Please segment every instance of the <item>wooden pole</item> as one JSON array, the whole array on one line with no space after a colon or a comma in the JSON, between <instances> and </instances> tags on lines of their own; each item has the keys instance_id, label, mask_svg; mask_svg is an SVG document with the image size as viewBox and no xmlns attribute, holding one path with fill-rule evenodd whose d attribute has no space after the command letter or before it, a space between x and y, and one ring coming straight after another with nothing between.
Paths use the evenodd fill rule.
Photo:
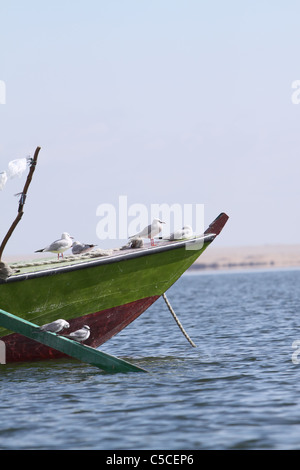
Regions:
<instances>
[{"instance_id":1,"label":"wooden pole","mask_svg":"<svg viewBox=\"0 0 300 470\"><path fill-rule=\"evenodd\" d=\"M23 209L25 202L27 194L28 189L32 179L33 173L34 173L40 148L41 147L37 147L35 151L34 157L30 161L30 169L24 186L23 190L20 194L20 198L18 210L18 213L14 221L8 231L1 244L0 249L0 260L1 262L3 252L6 245L14 230L21 219L23 215Z\"/></svg>"}]
</instances>

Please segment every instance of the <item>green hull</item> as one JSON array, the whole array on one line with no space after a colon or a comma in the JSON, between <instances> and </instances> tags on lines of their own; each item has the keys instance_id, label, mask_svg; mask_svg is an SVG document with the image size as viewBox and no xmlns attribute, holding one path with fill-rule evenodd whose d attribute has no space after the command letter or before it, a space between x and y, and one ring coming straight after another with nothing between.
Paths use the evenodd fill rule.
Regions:
<instances>
[{"instance_id":1,"label":"green hull","mask_svg":"<svg viewBox=\"0 0 300 470\"><path fill-rule=\"evenodd\" d=\"M61 318L70 322L70 331L74 331L84 324L90 326L91 334L85 344L96 348L126 327L140 315L174 284L177 280L194 262L204 251L220 232L227 221L228 216L222 213L209 227L203 236L196 239L183 241L160 242L154 247L115 251L112 255L99 258L71 258L60 261L46 261L44 265L22 267L19 273L13 275L4 281L0 281L0 309L36 325L42 325ZM6 343L7 362L28 361L61 357L60 352L22 335L9 331L4 323L0 330L0 337Z\"/></svg>"},{"instance_id":2,"label":"green hull","mask_svg":"<svg viewBox=\"0 0 300 470\"><path fill-rule=\"evenodd\" d=\"M200 249L187 249L186 243L179 243L171 249L151 249L147 252L138 252L139 256L132 256L131 253L110 258L63 267L64 262L60 263L62 267L54 269L47 269L26 275L14 276L0 286L0 307L28 321L41 325L62 318L66 320L100 311L149 297L162 295L194 262L213 240L209 236ZM0 337L10 333L2 328L0 332ZM190 248L197 248L194 243Z\"/></svg>"}]
</instances>

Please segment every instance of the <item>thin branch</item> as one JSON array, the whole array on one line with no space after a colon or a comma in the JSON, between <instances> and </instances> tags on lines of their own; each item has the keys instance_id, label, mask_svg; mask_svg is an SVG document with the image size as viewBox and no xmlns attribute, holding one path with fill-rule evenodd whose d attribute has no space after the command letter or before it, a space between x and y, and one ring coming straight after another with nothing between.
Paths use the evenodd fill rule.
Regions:
<instances>
[{"instance_id":1,"label":"thin branch","mask_svg":"<svg viewBox=\"0 0 300 470\"><path fill-rule=\"evenodd\" d=\"M23 190L20 194L20 197L17 217L15 219L3 240L0 247L0 260L1 262L2 255L5 247L14 230L21 219L23 215L23 209L25 202L27 194L28 189L32 179L33 173L34 173L40 148L41 147L37 147L35 151L34 157L30 161L30 168Z\"/></svg>"}]
</instances>

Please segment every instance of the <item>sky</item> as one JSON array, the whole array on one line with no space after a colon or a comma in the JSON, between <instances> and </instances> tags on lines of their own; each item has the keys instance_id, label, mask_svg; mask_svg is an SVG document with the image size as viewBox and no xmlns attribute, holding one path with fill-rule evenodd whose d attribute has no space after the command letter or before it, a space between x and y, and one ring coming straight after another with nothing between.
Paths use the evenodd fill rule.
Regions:
<instances>
[{"instance_id":1,"label":"sky","mask_svg":"<svg viewBox=\"0 0 300 470\"><path fill-rule=\"evenodd\" d=\"M222 211L231 217L215 243L219 246L237 246L299 243L300 218L298 214L300 162L300 95L299 89L300 3L296 0L227 0L83 0L54 0L47 2L28 0L0 0L0 172L5 171L10 160L33 155L37 146L41 147L38 163L27 197L23 217L5 248L4 255L29 254L47 245L66 231L78 240L105 248L123 245L124 227L111 239L101 238L99 224L103 207L114 207L116 219L132 225L136 208L146 208L150 224L154 205L204 208L204 228ZM0 237L1 241L17 214L18 198L13 195L22 191L26 178L26 173L21 177L9 181L0 193ZM165 225L163 235L177 228ZM197 213L190 221L195 228Z\"/></svg>"}]
</instances>

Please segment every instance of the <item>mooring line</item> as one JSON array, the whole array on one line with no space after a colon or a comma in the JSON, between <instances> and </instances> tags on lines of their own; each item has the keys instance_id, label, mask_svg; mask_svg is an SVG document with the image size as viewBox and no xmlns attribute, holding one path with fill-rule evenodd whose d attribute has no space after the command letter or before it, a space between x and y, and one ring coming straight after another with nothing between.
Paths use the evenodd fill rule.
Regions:
<instances>
[{"instance_id":1,"label":"mooring line","mask_svg":"<svg viewBox=\"0 0 300 470\"><path fill-rule=\"evenodd\" d=\"M175 313L167 298L166 294L165 293L162 295L172 315L176 322L183 334L189 342L193 347L196 347L195 343L193 342L184 329L178 318Z\"/></svg>"}]
</instances>

